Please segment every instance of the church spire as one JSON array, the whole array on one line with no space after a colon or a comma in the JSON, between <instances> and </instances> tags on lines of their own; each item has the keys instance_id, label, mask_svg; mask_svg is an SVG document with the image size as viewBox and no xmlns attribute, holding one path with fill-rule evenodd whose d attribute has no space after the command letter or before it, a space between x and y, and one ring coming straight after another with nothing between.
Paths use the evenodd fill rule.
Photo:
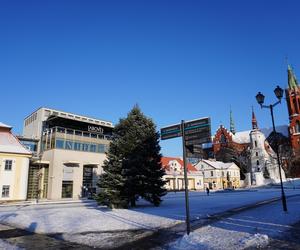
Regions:
<instances>
[{"instance_id":1,"label":"church spire","mask_svg":"<svg viewBox=\"0 0 300 250\"><path fill-rule=\"evenodd\" d=\"M298 82L294 73L293 70L289 64L288 67L288 84L290 89L296 89L298 86Z\"/></svg>"},{"instance_id":2,"label":"church spire","mask_svg":"<svg viewBox=\"0 0 300 250\"><path fill-rule=\"evenodd\" d=\"M232 112L231 107L230 108L230 132L234 134L236 133L234 124Z\"/></svg>"},{"instance_id":3,"label":"church spire","mask_svg":"<svg viewBox=\"0 0 300 250\"><path fill-rule=\"evenodd\" d=\"M258 129L258 126L256 118L253 107L252 105L252 129Z\"/></svg>"}]
</instances>

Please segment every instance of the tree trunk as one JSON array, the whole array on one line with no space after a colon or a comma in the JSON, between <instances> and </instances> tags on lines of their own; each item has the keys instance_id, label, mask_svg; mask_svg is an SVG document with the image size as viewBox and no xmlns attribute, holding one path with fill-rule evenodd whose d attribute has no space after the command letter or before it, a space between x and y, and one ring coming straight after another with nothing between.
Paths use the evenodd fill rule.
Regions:
<instances>
[{"instance_id":1,"label":"tree trunk","mask_svg":"<svg viewBox=\"0 0 300 250\"><path fill-rule=\"evenodd\" d=\"M132 198L131 201L131 207L136 207L136 202L135 198Z\"/></svg>"}]
</instances>

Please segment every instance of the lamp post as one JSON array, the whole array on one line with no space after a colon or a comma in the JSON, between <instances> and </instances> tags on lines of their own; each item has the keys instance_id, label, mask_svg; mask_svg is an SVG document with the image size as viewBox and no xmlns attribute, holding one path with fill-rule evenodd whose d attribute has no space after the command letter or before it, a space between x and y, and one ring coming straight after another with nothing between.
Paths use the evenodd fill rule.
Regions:
<instances>
[{"instance_id":1,"label":"lamp post","mask_svg":"<svg viewBox=\"0 0 300 250\"><path fill-rule=\"evenodd\" d=\"M267 105L263 105L265 96L260 92L256 95L256 99L261 108L266 108L270 109L272 121L273 128L273 132L276 137L276 132L274 120L273 108L280 103L283 96L283 89L278 86L277 86L274 91L275 94L278 99L278 101L273 104ZM287 206L286 199L285 195L282 181L281 166L279 154L278 149L279 148L278 145L276 145L277 147L275 151L276 151L277 157L277 161L279 169L279 173L281 186L282 206L284 211L287 212ZM278 142L276 139L276 143L278 143Z\"/></svg>"}]
</instances>

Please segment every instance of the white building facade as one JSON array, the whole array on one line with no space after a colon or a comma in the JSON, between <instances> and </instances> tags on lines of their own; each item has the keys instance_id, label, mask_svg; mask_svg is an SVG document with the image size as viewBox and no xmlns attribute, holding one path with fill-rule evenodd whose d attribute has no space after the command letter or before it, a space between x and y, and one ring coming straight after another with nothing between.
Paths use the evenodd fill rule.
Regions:
<instances>
[{"instance_id":1,"label":"white building facade","mask_svg":"<svg viewBox=\"0 0 300 250\"><path fill-rule=\"evenodd\" d=\"M233 162L229 163L225 163L211 159L212 160L202 160L198 162L195 166L195 168L203 173L204 181L204 187L207 188L215 190L229 188L239 188L240 186L240 170L238 166L234 163Z\"/></svg>"},{"instance_id":2,"label":"white building facade","mask_svg":"<svg viewBox=\"0 0 300 250\"><path fill-rule=\"evenodd\" d=\"M167 190L171 191L174 190L183 190L185 187L184 172L183 165L183 161L179 158L166 157L162 157L162 165L165 170L166 174L163 177L164 180L167 181L165 186ZM203 174L195 168L189 163L187 165L188 190L203 190L204 188Z\"/></svg>"},{"instance_id":3,"label":"white building facade","mask_svg":"<svg viewBox=\"0 0 300 250\"><path fill-rule=\"evenodd\" d=\"M1 192L0 201L9 201L26 200L27 196L28 176L29 165L29 161L31 157L31 152L26 149L11 132L11 127L0 122L0 186Z\"/></svg>"}]
</instances>

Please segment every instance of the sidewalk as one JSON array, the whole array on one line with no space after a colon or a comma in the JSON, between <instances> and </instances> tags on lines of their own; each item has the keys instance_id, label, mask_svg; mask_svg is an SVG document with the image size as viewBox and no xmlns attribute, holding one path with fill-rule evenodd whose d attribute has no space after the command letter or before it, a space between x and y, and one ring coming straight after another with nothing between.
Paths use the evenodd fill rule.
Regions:
<instances>
[{"instance_id":1,"label":"sidewalk","mask_svg":"<svg viewBox=\"0 0 300 250\"><path fill-rule=\"evenodd\" d=\"M18 201L6 202L0 202L0 207L18 206L35 205L41 205L56 204L60 204L79 203L87 204L92 203L96 203L96 201L91 199L77 199L79 200L70 199L54 200L40 199L42 200L38 200L38 202L35 200Z\"/></svg>"},{"instance_id":2,"label":"sidewalk","mask_svg":"<svg viewBox=\"0 0 300 250\"><path fill-rule=\"evenodd\" d=\"M169 244L168 248L175 250L210 249L233 249L260 248L283 249L300 249L300 212L299 208L300 196L294 196L288 198L287 202L288 206L288 213L283 212L282 207L281 200L268 204L239 212L228 217L223 218L208 225L199 228L193 231L189 236L185 235L179 239Z\"/></svg>"}]
</instances>

